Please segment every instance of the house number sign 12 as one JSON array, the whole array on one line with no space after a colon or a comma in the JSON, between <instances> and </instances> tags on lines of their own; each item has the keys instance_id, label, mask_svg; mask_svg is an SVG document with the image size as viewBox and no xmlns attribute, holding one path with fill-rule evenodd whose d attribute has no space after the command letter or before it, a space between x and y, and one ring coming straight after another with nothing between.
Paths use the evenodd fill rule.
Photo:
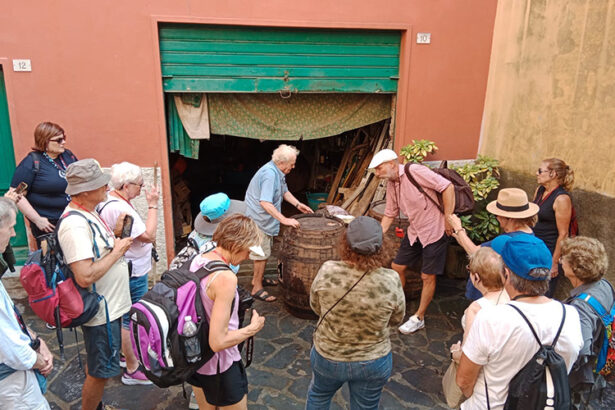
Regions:
<instances>
[{"instance_id":1,"label":"house number sign 12","mask_svg":"<svg viewBox=\"0 0 615 410\"><path fill-rule=\"evenodd\" d=\"M29 59L14 59L13 62L13 70L16 72L30 72L32 71L31 64L31 60Z\"/></svg>"}]
</instances>

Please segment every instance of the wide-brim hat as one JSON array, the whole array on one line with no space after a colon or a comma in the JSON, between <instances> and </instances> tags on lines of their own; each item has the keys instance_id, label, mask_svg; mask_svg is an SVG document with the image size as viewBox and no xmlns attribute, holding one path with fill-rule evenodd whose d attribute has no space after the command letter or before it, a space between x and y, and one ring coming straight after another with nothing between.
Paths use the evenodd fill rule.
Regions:
<instances>
[{"instance_id":1,"label":"wide-brim hat","mask_svg":"<svg viewBox=\"0 0 615 410\"><path fill-rule=\"evenodd\" d=\"M70 164L66 170L66 174L67 186L65 190L66 194L71 195L75 195L84 192L93 191L107 185L112 177L108 174L104 173L99 163L94 159L83 159Z\"/></svg>"},{"instance_id":2,"label":"wide-brim hat","mask_svg":"<svg viewBox=\"0 0 615 410\"><path fill-rule=\"evenodd\" d=\"M245 215L246 209L246 205L244 201L236 200L230 200L230 204L226 210L222 215L217 218L212 220L206 219L203 213L199 213L196 217L194 223L194 229L200 234L208 236L212 236L215 231L218 224L228 217L236 213L240 214Z\"/></svg>"},{"instance_id":3,"label":"wide-brim hat","mask_svg":"<svg viewBox=\"0 0 615 410\"><path fill-rule=\"evenodd\" d=\"M518 188L506 188L500 190L496 200L489 203L486 208L489 213L499 216L516 219L521 219L531 217L537 214L540 208L536 204L529 202L526 192Z\"/></svg>"}]
</instances>

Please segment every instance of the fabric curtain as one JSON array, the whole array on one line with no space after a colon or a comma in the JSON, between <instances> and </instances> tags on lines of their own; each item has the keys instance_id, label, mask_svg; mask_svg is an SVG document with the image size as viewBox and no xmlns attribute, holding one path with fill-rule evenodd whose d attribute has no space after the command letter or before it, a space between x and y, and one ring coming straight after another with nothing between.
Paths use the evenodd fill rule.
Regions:
<instances>
[{"instance_id":1,"label":"fabric curtain","mask_svg":"<svg viewBox=\"0 0 615 410\"><path fill-rule=\"evenodd\" d=\"M182 124L178 114L173 94L166 94L167 133L168 131L169 150L172 152L176 152L188 158L198 159L200 141L197 139L191 139L185 130Z\"/></svg>"},{"instance_id":2,"label":"fabric curtain","mask_svg":"<svg viewBox=\"0 0 615 410\"><path fill-rule=\"evenodd\" d=\"M278 94L261 94L208 94L210 121L210 129L213 134L230 135L265 140L286 140L313 139L327 137L383 120L391 116L391 94L293 94L285 98Z\"/></svg>"},{"instance_id":3,"label":"fabric curtain","mask_svg":"<svg viewBox=\"0 0 615 410\"><path fill-rule=\"evenodd\" d=\"M210 93L206 95L209 118L209 130L211 134L226 135L265 140L304 140L322 138L337 135L346 131L362 127L391 117L392 94L294 94L287 96L271 94ZM167 121L170 150L190 158L198 159L199 140L190 138L179 116L174 97L182 94L167 94ZM181 97L183 104L193 104L196 108L206 96L202 94L194 94L190 97L185 94ZM195 130L193 123L187 125L192 134L205 134L204 130ZM207 121L199 121L201 127L207 127Z\"/></svg>"}]
</instances>

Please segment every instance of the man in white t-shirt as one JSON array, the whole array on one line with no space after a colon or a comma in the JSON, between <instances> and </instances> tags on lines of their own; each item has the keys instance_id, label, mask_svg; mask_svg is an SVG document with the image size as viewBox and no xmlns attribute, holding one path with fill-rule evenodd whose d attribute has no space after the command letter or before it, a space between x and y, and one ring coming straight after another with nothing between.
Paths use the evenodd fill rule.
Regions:
<instances>
[{"instance_id":1,"label":"man in white t-shirt","mask_svg":"<svg viewBox=\"0 0 615 410\"><path fill-rule=\"evenodd\" d=\"M515 309L505 304L482 310L477 314L463 347L463 351L457 374L457 383L468 399L461 405L461 409L478 409L487 408L487 399L485 393L485 380L487 380L490 409L501 409L506 401L510 381L526 364L540 348L528 325ZM511 304L519 308L529 320L543 344L552 344L562 319L564 305L543 295L547 292L552 258L548 249L540 239L529 235L521 235L513 237L503 236L495 239L504 243L501 256L506 266L503 279L505 288L511 299ZM583 343L578 313L572 306L565 306L566 318L555 348L565 361L569 372L578 355Z\"/></svg>"},{"instance_id":2,"label":"man in white t-shirt","mask_svg":"<svg viewBox=\"0 0 615 410\"><path fill-rule=\"evenodd\" d=\"M78 284L83 287L92 289L102 296L97 314L88 322L82 326L87 357L87 373L82 392L82 408L86 410L95 409L100 405L107 379L119 375L121 370L119 363L121 316L130 309L131 303L128 280L128 266L123 257L132 243L132 238L116 239L113 232L113 227L109 227L95 210L96 205L105 199L107 187L110 177L103 173L98 162L92 159L84 159L69 165L66 171L67 184L66 193L71 195L71 200L64 213L75 211L81 215L70 215L61 220L58 232L58 238L65 260L69 265Z\"/></svg>"}]
</instances>

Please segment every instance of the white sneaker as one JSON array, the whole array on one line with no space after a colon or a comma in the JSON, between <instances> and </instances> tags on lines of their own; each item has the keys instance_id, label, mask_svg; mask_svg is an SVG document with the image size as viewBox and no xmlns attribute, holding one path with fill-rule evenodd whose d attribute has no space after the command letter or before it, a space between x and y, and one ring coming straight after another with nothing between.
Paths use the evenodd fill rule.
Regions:
<instances>
[{"instance_id":1,"label":"white sneaker","mask_svg":"<svg viewBox=\"0 0 615 410\"><path fill-rule=\"evenodd\" d=\"M188 408L192 410L198 410L199 408L194 392L195 391L192 391L190 397L189 405Z\"/></svg>"},{"instance_id":2,"label":"white sneaker","mask_svg":"<svg viewBox=\"0 0 615 410\"><path fill-rule=\"evenodd\" d=\"M408 321L403 324L398 328L401 334L410 334L415 332L425 327L424 320L420 320L416 315L412 315L409 319Z\"/></svg>"}]
</instances>

